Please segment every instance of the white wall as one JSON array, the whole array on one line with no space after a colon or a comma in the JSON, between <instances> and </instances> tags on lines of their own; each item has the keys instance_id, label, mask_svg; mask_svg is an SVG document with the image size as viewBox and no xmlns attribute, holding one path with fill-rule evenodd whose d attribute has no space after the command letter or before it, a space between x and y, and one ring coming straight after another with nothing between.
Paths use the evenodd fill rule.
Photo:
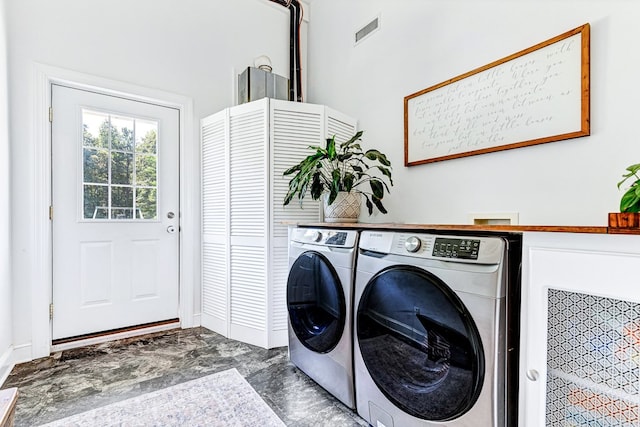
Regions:
<instances>
[{"instance_id":1,"label":"white wall","mask_svg":"<svg viewBox=\"0 0 640 427\"><path fill-rule=\"evenodd\" d=\"M0 1L0 237L0 374L0 386L11 367L11 362L10 358L12 339L11 317L12 313L11 300L10 260L9 241L10 232L9 201L9 184L10 180L9 159L8 119L7 110L8 103L7 82L7 61L5 12L4 1Z\"/></svg>"},{"instance_id":2,"label":"white wall","mask_svg":"<svg viewBox=\"0 0 640 427\"><path fill-rule=\"evenodd\" d=\"M618 211L621 192L615 187L627 165L640 162L640 138L637 133L637 101L640 97L640 86L636 85L640 51L634 47L640 35L637 18L640 14L640 2L618 0L584 1L547 0L543 1L443 0L317 0L311 3L311 20L309 28L309 102L325 103L358 119L366 146L379 148L393 161L395 185L385 204L390 214L360 219L375 222L393 221L415 223L468 223L469 212L519 212L520 224L543 225L606 225L608 212ZM403 100L406 96L497 60L585 24L591 23L591 135L587 137L405 168L403 161ZM381 29L354 47L353 33L379 14Z\"/></svg>"},{"instance_id":3,"label":"white wall","mask_svg":"<svg viewBox=\"0 0 640 427\"><path fill-rule=\"evenodd\" d=\"M187 144L199 146L198 122L200 118L232 105L235 91L234 76L253 63L254 58L265 53L271 57L274 73L288 76L289 34L289 12L284 8L266 0L111 0L107 2L89 2L82 0L7 0L11 134L12 195L11 206L13 237L11 249L13 256L13 327L14 345L21 349L30 347L32 333L31 292L36 276L33 263L40 243L35 241L34 226L35 221L33 191L35 187L34 118L35 64L39 63L182 95L193 99L195 135ZM197 282L194 291L194 312L200 313L200 288ZM199 202L190 208L199 211ZM197 183L198 170L188 172L195 174Z\"/></svg>"}]
</instances>

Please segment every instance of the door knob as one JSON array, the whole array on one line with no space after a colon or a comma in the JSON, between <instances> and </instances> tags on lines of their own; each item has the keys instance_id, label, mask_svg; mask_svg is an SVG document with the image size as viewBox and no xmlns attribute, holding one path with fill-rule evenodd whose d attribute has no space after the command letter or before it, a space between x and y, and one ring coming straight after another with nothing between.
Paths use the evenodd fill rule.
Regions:
<instances>
[{"instance_id":1,"label":"door knob","mask_svg":"<svg viewBox=\"0 0 640 427\"><path fill-rule=\"evenodd\" d=\"M167 232L170 234L172 234L176 232L176 230L175 226L172 225L167 227Z\"/></svg>"}]
</instances>

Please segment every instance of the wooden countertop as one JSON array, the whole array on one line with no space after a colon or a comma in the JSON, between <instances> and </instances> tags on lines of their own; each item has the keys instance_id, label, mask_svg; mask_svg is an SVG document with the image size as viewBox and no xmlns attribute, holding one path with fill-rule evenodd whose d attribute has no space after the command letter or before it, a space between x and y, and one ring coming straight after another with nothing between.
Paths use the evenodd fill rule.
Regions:
<instances>
[{"instance_id":1,"label":"wooden countertop","mask_svg":"<svg viewBox=\"0 0 640 427\"><path fill-rule=\"evenodd\" d=\"M305 227L337 228L356 229L384 229L425 231L430 230L459 230L482 231L517 233L528 232L553 232L576 233L609 234L640 234L640 229L615 229L604 226L550 226L528 225L471 225L441 224L417 224L395 223L328 223L291 223L288 225L297 225Z\"/></svg>"}]
</instances>

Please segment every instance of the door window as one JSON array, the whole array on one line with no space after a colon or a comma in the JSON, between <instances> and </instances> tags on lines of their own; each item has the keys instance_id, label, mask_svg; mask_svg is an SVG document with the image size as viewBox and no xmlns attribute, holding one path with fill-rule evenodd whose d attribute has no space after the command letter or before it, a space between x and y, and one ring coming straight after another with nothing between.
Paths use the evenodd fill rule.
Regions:
<instances>
[{"instance_id":1,"label":"door window","mask_svg":"<svg viewBox=\"0 0 640 427\"><path fill-rule=\"evenodd\" d=\"M444 421L456 418L470 409L477 399L481 389L484 373L484 356L478 331L469 313L455 293L436 276L418 268L406 266L396 266L385 270L373 277L364 290L357 311L357 340L366 367L375 383L390 401L409 414L425 420Z\"/></svg>"},{"instance_id":2,"label":"door window","mask_svg":"<svg viewBox=\"0 0 640 427\"><path fill-rule=\"evenodd\" d=\"M82 114L83 123L82 154L83 161L82 204L83 218L91 220L157 220L157 151L158 123L154 121L83 109Z\"/></svg>"},{"instance_id":3,"label":"door window","mask_svg":"<svg viewBox=\"0 0 640 427\"><path fill-rule=\"evenodd\" d=\"M324 256L317 252L309 251L300 255L291 267L287 285L287 301L290 323L295 334L304 346L313 351L320 353L326 353L332 350L338 343L345 327L346 311L345 299L341 283L334 269Z\"/></svg>"}]
</instances>

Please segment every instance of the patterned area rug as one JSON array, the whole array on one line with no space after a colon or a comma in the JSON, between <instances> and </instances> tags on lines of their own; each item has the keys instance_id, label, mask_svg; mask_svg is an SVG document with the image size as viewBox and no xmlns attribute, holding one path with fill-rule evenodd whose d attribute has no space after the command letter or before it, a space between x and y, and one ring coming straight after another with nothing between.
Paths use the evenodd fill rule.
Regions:
<instances>
[{"instance_id":1,"label":"patterned area rug","mask_svg":"<svg viewBox=\"0 0 640 427\"><path fill-rule=\"evenodd\" d=\"M285 425L235 368L224 371L98 408L53 422L44 425L48 427L57 427L88 426L95 427L118 426L195 426L246 427L251 426L280 427Z\"/></svg>"}]
</instances>

